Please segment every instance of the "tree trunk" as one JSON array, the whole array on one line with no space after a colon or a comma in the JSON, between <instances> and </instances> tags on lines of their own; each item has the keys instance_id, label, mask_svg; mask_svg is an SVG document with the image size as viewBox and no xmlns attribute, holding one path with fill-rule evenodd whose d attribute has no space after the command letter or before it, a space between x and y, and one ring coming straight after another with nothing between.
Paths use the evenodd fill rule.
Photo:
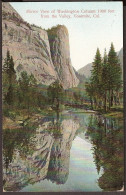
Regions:
<instances>
[{"instance_id":1,"label":"tree trunk","mask_svg":"<svg viewBox=\"0 0 126 195\"><path fill-rule=\"evenodd\" d=\"M28 120L29 118L29 100L28 102Z\"/></svg>"},{"instance_id":2,"label":"tree trunk","mask_svg":"<svg viewBox=\"0 0 126 195\"><path fill-rule=\"evenodd\" d=\"M96 110L96 98L94 98L94 107Z\"/></svg>"},{"instance_id":3,"label":"tree trunk","mask_svg":"<svg viewBox=\"0 0 126 195\"><path fill-rule=\"evenodd\" d=\"M109 111L111 107L111 90L109 88Z\"/></svg>"},{"instance_id":4,"label":"tree trunk","mask_svg":"<svg viewBox=\"0 0 126 195\"><path fill-rule=\"evenodd\" d=\"M91 97L90 98L91 108L93 111L93 102Z\"/></svg>"},{"instance_id":5,"label":"tree trunk","mask_svg":"<svg viewBox=\"0 0 126 195\"><path fill-rule=\"evenodd\" d=\"M113 91L112 89L111 98L111 108L113 105Z\"/></svg>"},{"instance_id":6,"label":"tree trunk","mask_svg":"<svg viewBox=\"0 0 126 195\"><path fill-rule=\"evenodd\" d=\"M118 94L116 94L114 98L115 104L116 106L117 104L117 98Z\"/></svg>"},{"instance_id":7,"label":"tree trunk","mask_svg":"<svg viewBox=\"0 0 126 195\"><path fill-rule=\"evenodd\" d=\"M104 121L104 125L105 135L106 136L107 124L107 120L106 122L107 119L105 117Z\"/></svg>"},{"instance_id":8,"label":"tree trunk","mask_svg":"<svg viewBox=\"0 0 126 195\"><path fill-rule=\"evenodd\" d=\"M118 105L120 105L120 94L118 92Z\"/></svg>"},{"instance_id":9,"label":"tree trunk","mask_svg":"<svg viewBox=\"0 0 126 195\"><path fill-rule=\"evenodd\" d=\"M106 104L106 100L107 100L106 96L106 92L105 90L104 102L104 107L105 113L107 111Z\"/></svg>"}]
</instances>

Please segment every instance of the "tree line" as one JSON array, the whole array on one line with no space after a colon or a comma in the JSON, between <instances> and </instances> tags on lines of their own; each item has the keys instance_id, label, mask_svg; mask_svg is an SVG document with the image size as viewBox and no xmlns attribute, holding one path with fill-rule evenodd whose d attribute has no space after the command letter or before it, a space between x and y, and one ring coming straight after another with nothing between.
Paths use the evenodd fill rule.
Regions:
<instances>
[{"instance_id":1,"label":"tree line","mask_svg":"<svg viewBox=\"0 0 126 195\"><path fill-rule=\"evenodd\" d=\"M99 48L97 48L96 54L93 63L93 68L91 72L91 76L89 80L85 85L86 91L90 99L90 101L92 109L103 109L106 111L110 110L113 105L119 105L120 103L120 94L122 94L122 84L121 71L121 67L116 51L115 53L115 49L113 43L111 43L111 46L109 51L107 55L106 48L105 50L103 59L101 56Z\"/></svg>"},{"instance_id":2,"label":"tree line","mask_svg":"<svg viewBox=\"0 0 126 195\"><path fill-rule=\"evenodd\" d=\"M35 111L46 109L50 108L57 113L63 110L65 105L73 105L78 102L79 104L80 98L80 94L77 89L78 88L72 89L64 89L61 82L57 80L52 83L48 86L42 85L43 84L38 84L33 74L29 74L25 71L21 72L18 76L16 74L14 62L13 58L10 54L9 50L8 50L5 58L4 61L2 72L2 76L3 100L3 111L6 116L10 116L8 112L13 111L11 112L16 111L25 110L28 115L28 116Z\"/></svg>"},{"instance_id":3,"label":"tree line","mask_svg":"<svg viewBox=\"0 0 126 195\"><path fill-rule=\"evenodd\" d=\"M119 105L121 100L120 96L122 95L122 87L121 68L119 60L116 52L115 51L113 43L112 42L108 55L105 49L103 59L101 56L100 51L101 50L97 49L93 64L93 68L91 72L91 76L89 80L85 84L81 84L80 89L78 85L78 87L64 90L62 84L57 80L50 85L51 86L46 86L38 83L33 74L29 74L25 71L21 72L19 78L17 77L16 72L14 66L14 61L12 56L8 50L5 58L2 71L3 105L3 113L7 116L9 111L15 111L26 110L28 116L35 111L36 112L43 110L45 107L46 109L50 108L56 112L61 112L65 105L72 106L77 105L83 106L84 103L90 101L92 109L101 109L107 111L109 111L113 105Z\"/></svg>"},{"instance_id":4,"label":"tree line","mask_svg":"<svg viewBox=\"0 0 126 195\"><path fill-rule=\"evenodd\" d=\"M47 102L46 92L46 88L43 86L40 87L37 83L37 82L33 74L27 75L29 74L25 71L21 72L20 76L21 77L17 78L15 69L14 68L14 64L13 57L11 56L9 51L7 51L6 57L4 60L4 62L2 70L2 92L3 108L3 112L7 112L15 110L20 111L18 110L25 109L28 114L38 108L43 108L46 106ZM7 113L3 113L6 115L7 115Z\"/></svg>"},{"instance_id":5,"label":"tree line","mask_svg":"<svg viewBox=\"0 0 126 195\"><path fill-rule=\"evenodd\" d=\"M57 80L48 86L43 85L39 83L39 85L33 74L29 74L25 71L23 71L17 76L16 74L14 62L13 58L10 54L9 50L8 50L6 55L2 69L2 88L3 114L6 116L11 117L9 116L14 114L11 114L22 110L23 112L24 113L28 115L28 117L34 112L40 112L45 109L47 110L50 108L57 113L61 111L62 111L64 105L65 91L63 88L62 84Z\"/></svg>"}]
</instances>

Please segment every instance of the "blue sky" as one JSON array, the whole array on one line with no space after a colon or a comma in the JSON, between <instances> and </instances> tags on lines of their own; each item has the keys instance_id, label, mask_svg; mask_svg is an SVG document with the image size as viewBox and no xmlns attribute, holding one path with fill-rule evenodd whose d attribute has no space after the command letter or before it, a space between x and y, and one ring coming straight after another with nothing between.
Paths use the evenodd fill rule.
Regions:
<instances>
[{"instance_id":1,"label":"blue sky","mask_svg":"<svg viewBox=\"0 0 126 195\"><path fill-rule=\"evenodd\" d=\"M70 48L70 52L72 64L77 71L80 68L93 61L96 51L98 46L103 56L105 47L109 52L110 45L113 41L115 48L115 50L118 51L123 47L123 9L122 2L47 2L14 2L10 4L15 8L15 9L22 17L23 19L31 24L35 24L43 28L47 29L58 24L63 24L68 28L69 34ZM57 15L57 9L64 10L79 10L79 15L87 15L84 13L80 13L86 10L96 10L98 15L98 10L106 10L106 13L100 13L100 17L98 18L93 17L93 14L91 14L91 18L77 18L72 15L70 19L65 18L42 18L40 10L49 10L50 14L48 15L51 17L51 11L54 9ZM35 14L33 13L27 13L27 10L35 10L39 12ZM114 10L114 13L109 13L108 10Z\"/></svg>"}]
</instances>

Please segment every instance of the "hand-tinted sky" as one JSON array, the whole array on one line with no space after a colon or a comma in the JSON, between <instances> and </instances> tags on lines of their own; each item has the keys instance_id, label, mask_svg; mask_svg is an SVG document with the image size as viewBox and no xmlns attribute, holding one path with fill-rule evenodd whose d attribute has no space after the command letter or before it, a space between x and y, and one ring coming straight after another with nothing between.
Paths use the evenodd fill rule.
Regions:
<instances>
[{"instance_id":1,"label":"hand-tinted sky","mask_svg":"<svg viewBox=\"0 0 126 195\"><path fill-rule=\"evenodd\" d=\"M68 28L69 34L70 48L70 52L72 64L75 68L77 70L80 68L93 61L96 51L98 46L103 56L105 47L109 52L110 45L113 41L115 48L115 50L118 51L123 47L123 8L121 2L47 2L18 2L14 3L10 3L15 9L22 17L23 19L31 24L34 24L46 29L50 28L59 24L63 24ZM50 12L53 10L57 11L57 9L64 10L95 10L97 11L102 9L106 10L106 13L101 13L99 18L95 18L92 13L90 18L76 18L71 15L71 19L63 18L42 18L40 10L49 10ZM35 14L33 13L26 13L27 10L36 10L40 12ZM108 13L108 10L114 10L114 13ZM81 15L86 15L85 13L81 13Z\"/></svg>"}]
</instances>

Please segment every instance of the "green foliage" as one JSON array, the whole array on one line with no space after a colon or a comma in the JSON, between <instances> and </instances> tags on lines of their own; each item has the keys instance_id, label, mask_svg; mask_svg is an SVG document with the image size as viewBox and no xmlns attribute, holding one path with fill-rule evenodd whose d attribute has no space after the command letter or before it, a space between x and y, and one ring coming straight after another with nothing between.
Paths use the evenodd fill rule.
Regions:
<instances>
[{"instance_id":1,"label":"green foliage","mask_svg":"<svg viewBox=\"0 0 126 195\"><path fill-rule=\"evenodd\" d=\"M93 68L91 72L91 78L92 84L94 81L94 83L97 87L98 91L100 86L101 80L102 66L102 60L101 56L100 51L101 50L97 49L95 57L93 64Z\"/></svg>"},{"instance_id":2,"label":"green foliage","mask_svg":"<svg viewBox=\"0 0 126 195\"><path fill-rule=\"evenodd\" d=\"M14 57L10 56L10 52L8 50L6 56L6 57L4 61L2 73L3 77L2 76L3 80L2 84L3 86L3 101L9 105L13 105L14 103L15 91L17 83L16 78L16 73L14 69L14 63L13 58Z\"/></svg>"},{"instance_id":3,"label":"green foliage","mask_svg":"<svg viewBox=\"0 0 126 195\"><path fill-rule=\"evenodd\" d=\"M90 98L90 100L92 108L99 109L104 109L105 111L110 110L110 109L113 105L114 102L116 105L120 103L120 97L122 84L121 75L121 68L118 57L115 51L113 43L112 42L108 56L105 49L105 51L103 59L102 60L101 55L99 49L97 49L95 57L93 64L93 68L91 72L91 76L89 81L87 82L86 83L86 91L88 95Z\"/></svg>"},{"instance_id":4,"label":"green foliage","mask_svg":"<svg viewBox=\"0 0 126 195\"><path fill-rule=\"evenodd\" d=\"M21 110L23 109L26 111L23 113L28 115L28 118L34 111L36 112L39 108L43 109L47 104L47 88L44 87L46 86L42 86L38 85L36 80L33 74L30 75L26 72L25 71L21 72L20 76L18 80L16 80L16 73L14 67L14 63L12 55L11 57L9 51L7 51L7 53L6 57L4 61L2 73L2 77L3 81L2 83L3 91L3 104L4 102L3 110L4 116L8 116L10 118L12 118L10 112L11 110L12 112L17 109ZM22 67L21 63L20 66L21 67ZM8 108L8 112L7 110Z\"/></svg>"},{"instance_id":5,"label":"green foliage","mask_svg":"<svg viewBox=\"0 0 126 195\"><path fill-rule=\"evenodd\" d=\"M63 87L59 81L57 80L49 86L47 91L49 103L51 105L52 109L56 110L60 110L62 109L61 104L63 104L63 97L64 91Z\"/></svg>"},{"instance_id":6,"label":"green foliage","mask_svg":"<svg viewBox=\"0 0 126 195\"><path fill-rule=\"evenodd\" d=\"M28 127L24 128L22 132L22 129L16 129L12 130L8 129L5 129L3 133L3 159L5 163L7 169L9 164L11 163L14 157L13 154L15 149L19 151L20 155L22 155L26 156L33 153L33 149L35 148L35 143L30 138L34 135L34 131L36 128L35 124L33 127L33 129Z\"/></svg>"},{"instance_id":7,"label":"green foliage","mask_svg":"<svg viewBox=\"0 0 126 195\"><path fill-rule=\"evenodd\" d=\"M113 191L121 189L123 185L124 177L124 156L123 152L124 145L124 141L123 136L124 138L123 129L123 121L119 119L109 118L102 117L101 115L92 115L89 121L87 133L90 137L93 147L92 149L94 157L94 161L98 172L99 173L102 167L102 171L100 176L98 180L98 184L100 188L106 191Z\"/></svg>"},{"instance_id":8,"label":"green foliage","mask_svg":"<svg viewBox=\"0 0 126 195\"><path fill-rule=\"evenodd\" d=\"M118 90L121 86L122 83L121 78L121 69L118 57L115 51L113 44L111 44L111 46L108 56L108 60L109 78L108 82L111 90Z\"/></svg>"}]
</instances>

